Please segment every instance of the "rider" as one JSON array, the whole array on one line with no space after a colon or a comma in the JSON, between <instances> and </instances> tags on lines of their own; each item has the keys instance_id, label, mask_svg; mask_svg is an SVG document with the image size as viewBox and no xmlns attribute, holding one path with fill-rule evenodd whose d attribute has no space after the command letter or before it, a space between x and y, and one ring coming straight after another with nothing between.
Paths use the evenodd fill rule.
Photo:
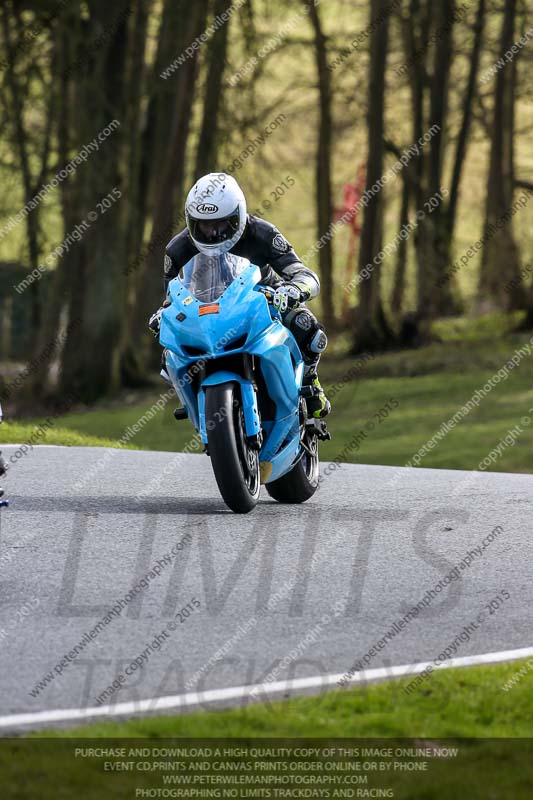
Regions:
<instances>
[{"instance_id":1,"label":"rider","mask_svg":"<svg viewBox=\"0 0 533 800\"><path fill-rule=\"evenodd\" d=\"M2 457L1 450L0 453L0 477L2 477L6 474L7 470L7 466L3 458ZM2 488L0 486L0 499L1 499L4 493ZM2 420L2 408L0 404L0 423Z\"/></svg>"},{"instance_id":2,"label":"rider","mask_svg":"<svg viewBox=\"0 0 533 800\"><path fill-rule=\"evenodd\" d=\"M218 255L228 252L247 259L261 269L261 283L273 288L273 305L280 311L284 325L293 333L301 349L305 365L303 385L312 385L315 389L314 395L306 401L311 416L321 418L329 414L331 407L320 384L317 373L319 360L327 345L327 337L323 327L304 303L320 294L319 277L302 263L290 244L274 226L260 218L248 214L245 196L235 179L224 173L211 173L199 179L188 194L185 209L187 227L172 239L166 248L164 266L166 291L170 281L177 276L181 268L200 252L207 254ZM155 337L159 335L161 312L160 308L150 319L149 326Z\"/></svg>"}]
</instances>

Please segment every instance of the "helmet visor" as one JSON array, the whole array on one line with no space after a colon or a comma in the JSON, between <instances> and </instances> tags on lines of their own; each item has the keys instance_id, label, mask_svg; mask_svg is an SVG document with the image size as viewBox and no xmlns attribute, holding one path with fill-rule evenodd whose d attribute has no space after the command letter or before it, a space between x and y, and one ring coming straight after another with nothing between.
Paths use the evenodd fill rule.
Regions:
<instances>
[{"instance_id":1,"label":"helmet visor","mask_svg":"<svg viewBox=\"0 0 533 800\"><path fill-rule=\"evenodd\" d=\"M233 237L238 231L240 223L240 216L238 206L233 213L225 218L211 219L200 219L188 214L188 225L190 233L193 239L202 244L209 245L216 245L227 241Z\"/></svg>"}]
</instances>

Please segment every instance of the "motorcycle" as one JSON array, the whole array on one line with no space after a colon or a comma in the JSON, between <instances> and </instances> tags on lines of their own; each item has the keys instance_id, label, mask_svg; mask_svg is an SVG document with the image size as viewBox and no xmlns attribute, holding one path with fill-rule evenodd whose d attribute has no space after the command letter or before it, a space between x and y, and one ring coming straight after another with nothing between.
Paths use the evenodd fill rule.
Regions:
<instances>
[{"instance_id":1,"label":"motorcycle","mask_svg":"<svg viewBox=\"0 0 533 800\"><path fill-rule=\"evenodd\" d=\"M319 486L319 465L318 442L330 438L325 421L308 417L306 400L317 390L311 386L302 386L304 367L302 355L294 336L283 324L279 311L272 306L273 290L261 285L261 270L246 259L228 253L218 256L198 254L186 264L170 283L161 318L160 343L165 350L166 371L183 405L173 413L177 420L190 419L210 457L218 488L227 506L236 513L249 513L257 504L262 484L277 502L294 504L304 502L313 496Z\"/></svg>"}]
</instances>

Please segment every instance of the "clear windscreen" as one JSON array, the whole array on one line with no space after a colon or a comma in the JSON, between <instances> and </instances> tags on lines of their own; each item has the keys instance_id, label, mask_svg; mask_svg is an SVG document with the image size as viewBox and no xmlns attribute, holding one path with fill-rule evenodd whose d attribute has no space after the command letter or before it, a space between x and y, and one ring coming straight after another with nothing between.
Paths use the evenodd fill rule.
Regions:
<instances>
[{"instance_id":1,"label":"clear windscreen","mask_svg":"<svg viewBox=\"0 0 533 800\"><path fill-rule=\"evenodd\" d=\"M189 292L198 300L202 302L212 302L219 298L228 287L250 264L248 260L229 253L214 255L198 254L180 270L179 278Z\"/></svg>"}]
</instances>

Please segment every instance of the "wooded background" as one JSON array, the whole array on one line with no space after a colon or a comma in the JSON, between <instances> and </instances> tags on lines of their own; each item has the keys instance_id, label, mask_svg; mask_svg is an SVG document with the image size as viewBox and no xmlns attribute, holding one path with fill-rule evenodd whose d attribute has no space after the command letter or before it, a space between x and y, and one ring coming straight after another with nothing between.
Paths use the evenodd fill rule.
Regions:
<instances>
[{"instance_id":1,"label":"wooded background","mask_svg":"<svg viewBox=\"0 0 533 800\"><path fill-rule=\"evenodd\" d=\"M0 13L0 178L0 361L30 361L32 369L23 391L39 398L74 391L87 402L129 386L143 386L156 369L158 348L146 332L148 315L161 304L164 246L184 226L183 201L194 178L210 171L230 171L244 188L250 208L276 224L322 279L322 293L315 309L332 333L348 334L351 354L422 345L433 337L432 324L441 317L489 311L521 312L520 325L533 328L533 86L533 17L531 0L374 0L367 2L352 0L112 0L4 0ZM350 224L334 223L343 213L343 186L365 176L368 190L388 174L381 190L369 192L356 220L362 229L350 251ZM409 149L426 138L418 154Z\"/></svg>"}]
</instances>

